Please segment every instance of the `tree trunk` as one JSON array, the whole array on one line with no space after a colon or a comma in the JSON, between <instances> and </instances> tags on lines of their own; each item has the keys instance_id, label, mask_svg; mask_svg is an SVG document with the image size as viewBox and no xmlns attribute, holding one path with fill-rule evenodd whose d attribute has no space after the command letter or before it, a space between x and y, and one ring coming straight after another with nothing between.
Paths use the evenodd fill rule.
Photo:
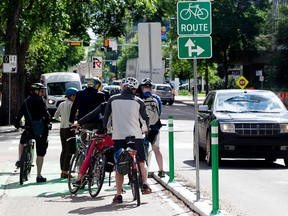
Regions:
<instances>
[{"instance_id":1,"label":"tree trunk","mask_svg":"<svg viewBox=\"0 0 288 216\"><path fill-rule=\"evenodd\" d=\"M23 102L25 93L24 89L25 83L25 74L24 70L25 64L25 57L27 49L27 42L21 50L20 41L20 35L18 27L20 14L21 13L22 3L19 2L18 4L14 5L14 10L11 17L7 22L6 37L7 39L5 49L5 55L17 55L17 73L3 73L2 80L2 85L3 89L2 96L2 103L0 113L0 125L14 124L14 120L17 114L21 104Z\"/></svg>"}]
</instances>

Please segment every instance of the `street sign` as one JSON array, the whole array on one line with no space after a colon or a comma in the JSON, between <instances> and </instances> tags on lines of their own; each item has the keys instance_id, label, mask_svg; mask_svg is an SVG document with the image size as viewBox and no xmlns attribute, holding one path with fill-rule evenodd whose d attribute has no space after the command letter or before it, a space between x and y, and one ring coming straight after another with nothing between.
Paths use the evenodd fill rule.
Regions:
<instances>
[{"instance_id":1,"label":"street sign","mask_svg":"<svg viewBox=\"0 0 288 216\"><path fill-rule=\"evenodd\" d=\"M242 89L246 87L249 82L244 76L240 76L238 80L236 82L237 85Z\"/></svg>"},{"instance_id":2,"label":"street sign","mask_svg":"<svg viewBox=\"0 0 288 216\"><path fill-rule=\"evenodd\" d=\"M102 57L98 56L97 57L93 57L92 60L92 69L91 73L92 77L101 77L102 75Z\"/></svg>"},{"instance_id":3,"label":"street sign","mask_svg":"<svg viewBox=\"0 0 288 216\"><path fill-rule=\"evenodd\" d=\"M212 40L210 36L194 36L188 37L184 36L186 37L179 37L178 40L178 58L181 59L190 59L194 58L199 59L204 59L211 58L212 56Z\"/></svg>"},{"instance_id":4,"label":"street sign","mask_svg":"<svg viewBox=\"0 0 288 216\"><path fill-rule=\"evenodd\" d=\"M193 34L202 35L210 35L212 32L212 26L211 22L212 18L211 13L211 2L209 1L181 1L177 3L177 31L178 35L189 35Z\"/></svg>"},{"instance_id":5,"label":"street sign","mask_svg":"<svg viewBox=\"0 0 288 216\"><path fill-rule=\"evenodd\" d=\"M4 55L3 58L3 73L16 73L17 71L17 55Z\"/></svg>"}]
</instances>

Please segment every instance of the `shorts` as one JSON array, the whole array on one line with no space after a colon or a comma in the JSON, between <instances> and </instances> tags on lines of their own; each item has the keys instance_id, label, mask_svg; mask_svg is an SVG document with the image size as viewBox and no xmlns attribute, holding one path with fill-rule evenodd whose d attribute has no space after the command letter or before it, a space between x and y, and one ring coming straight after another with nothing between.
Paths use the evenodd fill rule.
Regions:
<instances>
[{"instance_id":1,"label":"shorts","mask_svg":"<svg viewBox=\"0 0 288 216\"><path fill-rule=\"evenodd\" d=\"M151 145L159 147L160 143L160 132L155 130L151 130L153 131L149 131L147 137L148 141L152 144Z\"/></svg>"},{"instance_id":2,"label":"shorts","mask_svg":"<svg viewBox=\"0 0 288 216\"><path fill-rule=\"evenodd\" d=\"M36 152L37 156L39 156L44 157L46 154L48 146L48 139L47 141L48 135L48 130L45 130L42 136L41 137L35 136L34 135L32 132L26 129L25 129L22 134L20 139L20 143L23 144L27 143L30 139L35 139L36 143Z\"/></svg>"},{"instance_id":3,"label":"shorts","mask_svg":"<svg viewBox=\"0 0 288 216\"><path fill-rule=\"evenodd\" d=\"M135 149L137 152L137 160L140 162L146 161L146 157L144 149L144 143L143 139L136 139L135 142ZM114 154L121 148L126 148L127 146L126 142L124 141L126 140L114 140Z\"/></svg>"}]
</instances>

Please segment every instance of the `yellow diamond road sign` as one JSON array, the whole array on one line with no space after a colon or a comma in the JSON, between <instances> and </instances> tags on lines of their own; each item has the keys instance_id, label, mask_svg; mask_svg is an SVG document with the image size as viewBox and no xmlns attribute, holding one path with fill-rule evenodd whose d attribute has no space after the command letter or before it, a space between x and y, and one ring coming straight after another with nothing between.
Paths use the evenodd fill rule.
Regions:
<instances>
[{"instance_id":1,"label":"yellow diamond road sign","mask_svg":"<svg viewBox=\"0 0 288 216\"><path fill-rule=\"evenodd\" d=\"M240 76L238 80L236 82L237 85L242 89L246 87L246 86L249 82L244 76Z\"/></svg>"}]
</instances>

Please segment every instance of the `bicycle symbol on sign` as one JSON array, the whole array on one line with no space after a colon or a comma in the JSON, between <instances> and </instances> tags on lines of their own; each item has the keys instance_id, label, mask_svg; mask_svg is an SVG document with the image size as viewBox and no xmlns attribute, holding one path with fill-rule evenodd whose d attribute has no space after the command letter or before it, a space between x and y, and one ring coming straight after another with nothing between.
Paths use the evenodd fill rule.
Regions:
<instances>
[{"instance_id":1,"label":"bicycle symbol on sign","mask_svg":"<svg viewBox=\"0 0 288 216\"><path fill-rule=\"evenodd\" d=\"M196 19L197 17L201 20L205 20L208 16L209 15L208 11L204 8L200 8L199 5L199 4L193 6L193 4L189 4L188 8L184 9L180 12L180 16L183 20L187 20L190 19L191 15L193 14Z\"/></svg>"}]
</instances>

